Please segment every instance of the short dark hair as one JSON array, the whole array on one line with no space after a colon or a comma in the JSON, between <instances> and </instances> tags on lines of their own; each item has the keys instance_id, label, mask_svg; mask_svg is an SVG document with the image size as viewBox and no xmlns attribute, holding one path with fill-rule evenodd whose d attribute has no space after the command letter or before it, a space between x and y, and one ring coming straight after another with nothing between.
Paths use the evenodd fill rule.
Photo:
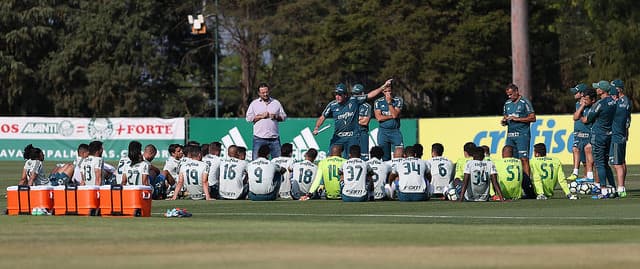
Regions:
<instances>
[{"instance_id":1,"label":"short dark hair","mask_svg":"<svg viewBox=\"0 0 640 269\"><path fill-rule=\"evenodd\" d=\"M421 158L423 156L424 152L424 147L419 143L417 143L413 145L415 151L416 157Z\"/></svg>"},{"instance_id":2,"label":"short dark hair","mask_svg":"<svg viewBox=\"0 0 640 269\"><path fill-rule=\"evenodd\" d=\"M351 145L349 148L349 155L351 156L360 157L360 151L361 149L359 145Z\"/></svg>"},{"instance_id":3,"label":"short dark hair","mask_svg":"<svg viewBox=\"0 0 640 269\"><path fill-rule=\"evenodd\" d=\"M406 147L404 152L407 157L414 157L416 156L416 152L414 147L412 146L408 146Z\"/></svg>"},{"instance_id":4,"label":"short dark hair","mask_svg":"<svg viewBox=\"0 0 640 269\"><path fill-rule=\"evenodd\" d=\"M481 147L475 147L470 154L472 155L474 159L484 159L484 149Z\"/></svg>"},{"instance_id":5,"label":"short dark hair","mask_svg":"<svg viewBox=\"0 0 640 269\"><path fill-rule=\"evenodd\" d=\"M78 146L77 151L79 152L84 151L88 152L89 150L89 145L84 143L82 143Z\"/></svg>"},{"instance_id":6,"label":"short dark hair","mask_svg":"<svg viewBox=\"0 0 640 269\"><path fill-rule=\"evenodd\" d=\"M183 148L183 146L179 144L170 144L168 148L169 153L171 154L175 153L176 149L179 148Z\"/></svg>"},{"instance_id":7,"label":"short dark hair","mask_svg":"<svg viewBox=\"0 0 640 269\"><path fill-rule=\"evenodd\" d=\"M316 149L312 148L308 150L305 154L305 155L314 160L315 160L318 154L318 151Z\"/></svg>"},{"instance_id":8,"label":"short dark hair","mask_svg":"<svg viewBox=\"0 0 640 269\"><path fill-rule=\"evenodd\" d=\"M209 145L209 153L220 152L222 147L221 143L216 141L217 142L211 142Z\"/></svg>"},{"instance_id":9,"label":"short dark hair","mask_svg":"<svg viewBox=\"0 0 640 269\"><path fill-rule=\"evenodd\" d=\"M284 143L281 147L281 156L287 157L291 157L292 155L293 149L293 145L290 143Z\"/></svg>"},{"instance_id":10,"label":"short dark hair","mask_svg":"<svg viewBox=\"0 0 640 269\"><path fill-rule=\"evenodd\" d=\"M96 153L101 149L102 149L103 143L104 142L98 141L91 141L88 148L89 150L89 154L92 155Z\"/></svg>"},{"instance_id":11,"label":"short dark hair","mask_svg":"<svg viewBox=\"0 0 640 269\"><path fill-rule=\"evenodd\" d=\"M534 152L540 154L540 156L546 156L547 151L546 146L544 143L538 143L534 145Z\"/></svg>"},{"instance_id":12,"label":"short dark hair","mask_svg":"<svg viewBox=\"0 0 640 269\"><path fill-rule=\"evenodd\" d=\"M201 153L203 156L208 154L209 152L209 144L202 144L200 148L201 149Z\"/></svg>"},{"instance_id":13,"label":"short dark hair","mask_svg":"<svg viewBox=\"0 0 640 269\"><path fill-rule=\"evenodd\" d=\"M476 147L475 143L471 142L468 142L464 144L463 149L466 152L471 155L473 155L472 154Z\"/></svg>"},{"instance_id":14,"label":"short dark hair","mask_svg":"<svg viewBox=\"0 0 640 269\"><path fill-rule=\"evenodd\" d=\"M238 146L237 145L237 150L238 154L246 154L247 149L246 147Z\"/></svg>"},{"instance_id":15,"label":"short dark hair","mask_svg":"<svg viewBox=\"0 0 640 269\"><path fill-rule=\"evenodd\" d=\"M270 153L270 149L269 145L261 145L258 150L258 157L262 157L266 158L268 157Z\"/></svg>"},{"instance_id":16,"label":"short dark hair","mask_svg":"<svg viewBox=\"0 0 640 269\"><path fill-rule=\"evenodd\" d=\"M482 145L481 147L483 148L485 156L487 154L490 154L490 148L486 145Z\"/></svg>"},{"instance_id":17,"label":"short dark hair","mask_svg":"<svg viewBox=\"0 0 640 269\"><path fill-rule=\"evenodd\" d=\"M435 143L433 144L432 145L432 152L436 153L437 156L442 156L444 151L444 146L440 143Z\"/></svg>"},{"instance_id":18,"label":"short dark hair","mask_svg":"<svg viewBox=\"0 0 640 269\"><path fill-rule=\"evenodd\" d=\"M384 153L383 149L379 146L375 146L370 149L370 156L373 157L380 159L383 157Z\"/></svg>"},{"instance_id":19,"label":"short dark hair","mask_svg":"<svg viewBox=\"0 0 640 269\"><path fill-rule=\"evenodd\" d=\"M261 82L260 84L259 82L258 89L260 88L267 87L265 88L270 88L270 86L265 82Z\"/></svg>"},{"instance_id":20,"label":"short dark hair","mask_svg":"<svg viewBox=\"0 0 640 269\"><path fill-rule=\"evenodd\" d=\"M154 154L157 153L157 147L156 149L155 145L151 144L149 144L145 146L145 151L147 151L147 150Z\"/></svg>"},{"instance_id":21,"label":"short dark hair","mask_svg":"<svg viewBox=\"0 0 640 269\"><path fill-rule=\"evenodd\" d=\"M511 83L505 88L508 89L512 89L513 91L517 91L519 90L517 85L513 83Z\"/></svg>"},{"instance_id":22,"label":"short dark hair","mask_svg":"<svg viewBox=\"0 0 640 269\"><path fill-rule=\"evenodd\" d=\"M142 161L142 152L141 154L142 149L142 145L140 142L136 141L131 141L128 146L128 156L130 160L132 165L138 163Z\"/></svg>"},{"instance_id":23,"label":"short dark hair","mask_svg":"<svg viewBox=\"0 0 640 269\"><path fill-rule=\"evenodd\" d=\"M587 96L591 98L592 100L596 100L597 96L597 92L593 89L587 89L582 92L583 97L584 96Z\"/></svg>"}]
</instances>

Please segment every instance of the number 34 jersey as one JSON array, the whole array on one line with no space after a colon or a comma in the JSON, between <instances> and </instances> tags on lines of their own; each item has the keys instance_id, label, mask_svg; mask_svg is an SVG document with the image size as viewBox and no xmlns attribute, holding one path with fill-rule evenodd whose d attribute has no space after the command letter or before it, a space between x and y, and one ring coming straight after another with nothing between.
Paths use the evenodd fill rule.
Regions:
<instances>
[{"instance_id":1,"label":"number 34 jersey","mask_svg":"<svg viewBox=\"0 0 640 269\"><path fill-rule=\"evenodd\" d=\"M471 160L466 163L466 165L464 170L465 178L468 173L470 176L469 186L467 186L467 190L465 194L465 199L469 201L488 201L489 197L489 192L491 175L497 175L496 167L493 162L489 161Z\"/></svg>"}]
</instances>

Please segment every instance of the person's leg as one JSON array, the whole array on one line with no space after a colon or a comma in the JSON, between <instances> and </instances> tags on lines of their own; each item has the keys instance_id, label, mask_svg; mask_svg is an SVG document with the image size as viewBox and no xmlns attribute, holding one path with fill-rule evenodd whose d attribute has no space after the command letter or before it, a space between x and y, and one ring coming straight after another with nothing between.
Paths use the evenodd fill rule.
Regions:
<instances>
[{"instance_id":1,"label":"person's leg","mask_svg":"<svg viewBox=\"0 0 640 269\"><path fill-rule=\"evenodd\" d=\"M404 146L403 141L403 137L399 129L394 129L396 130L392 130L388 136L388 139L391 146L391 150L395 150L395 148L400 146L400 147Z\"/></svg>"},{"instance_id":2,"label":"person's leg","mask_svg":"<svg viewBox=\"0 0 640 269\"><path fill-rule=\"evenodd\" d=\"M271 158L281 157L281 145L280 140L279 138L272 141L269 141L269 143ZM254 152L257 152L257 149L254 149Z\"/></svg>"},{"instance_id":3,"label":"person's leg","mask_svg":"<svg viewBox=\"0 0 640 269\"><path fill-rule=\"evenodd\" d=\"M263 145L269 145L269 141L266 140L258 137L257 136L253 136L252 155L252 160L253 160L257 159L258 149Z\"/></svg>"},{"instance_id":4,"label":"person's leg","mask_svg":"<svg viewBox=\"0 0 640 269\"><path fill-rule=\"evenodd\" d=\"M391 142L387 140L387 135L385 129L381 128L379 128L377 138L378 142L378 146L380 146L383 150L383 161L387 161L391 159Z\"/></svg>"}]
</instances>

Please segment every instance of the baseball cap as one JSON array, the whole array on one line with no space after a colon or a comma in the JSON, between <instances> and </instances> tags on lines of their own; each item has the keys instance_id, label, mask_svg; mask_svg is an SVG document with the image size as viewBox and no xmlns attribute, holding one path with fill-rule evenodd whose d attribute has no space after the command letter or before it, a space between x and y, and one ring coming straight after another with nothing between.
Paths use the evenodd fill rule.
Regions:
<instances>
[{"instance_id":1,"label":"baseball cap","mask_svg":"<svg viewBox=\"0 0 640 269\"><path fill-rule=\"evenodd\" d=\"M618 89L615 87L610 87L609 91L608 91L610 95L618 95L619 93Z\"/></svg>"},{"instance_id":2,"label":"baseball cap","mask_svg":"<svg viewBox=\"0 0 640 269\"><path fill-rule=\"evenodd\" d=\"M609 91L610 85L608 81L602 80L596 83L592 83L592 87L595 89L599 89L598 88L604 91Z\"/></svg>"},{"instance_id":3,"label":"baseball cap","mask_svg":"<svg viewBox=\"0 0 640 269\"><path fill-rule=\"evenodd\" d=\"M347 90L347 87L342 83L340 83L336 85L335 89L335 93L338 94L346 94Z\"/></svg>"},{"instance_id":4,"label":"baseball cap","mask_svg":"<svg viewBox=\"0 0 640 269\"><path fill-rule=\"evenodd\" d=\"M355 84L352 88L352 94L360 94L364 92L364 86L361 84Z\"/></svg>"},{"instance_id":5,"label":"baseball cap","mask_svg":"<svg viewBox=\"0 0 640 269\"><path fill-rule=\"evenodd\" d=\"M611 85L618 88L624 88L624 84L622 80L618 79L611 81Z\"/></svg>"},{"instance_id":6,"label":"baseball cap","mask_svg":"<svg viewBox=\"0 0 640 269\"><path fill-rule=\"evenodd\" d=\"M583 92L588 87L585 84L581 83L570 89L571 93L573 93L574 94Z\"/></svg>"}]
</instances>

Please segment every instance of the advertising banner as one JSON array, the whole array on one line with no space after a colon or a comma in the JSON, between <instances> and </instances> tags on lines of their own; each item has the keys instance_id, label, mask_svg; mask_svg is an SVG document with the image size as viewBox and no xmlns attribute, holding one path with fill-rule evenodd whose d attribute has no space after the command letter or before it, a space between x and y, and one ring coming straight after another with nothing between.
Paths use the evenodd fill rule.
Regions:
<instances>
[{"instance_id":1,"label":"advertising banner","mask_svg":"<svg viewBox=\"0 0 640 269\"><path fill-rule=\"evenodd\" d=\"M167 149L170 144L175 143L183 144L185 139L185 123L183 118L162 119L158 118L64 118L30 117L0 117L0 160L22 160L23 150L26 145L31 144L43 150L45 156L45 160L68 161L75 158L78 145L96 140L104 141L104 150L103 157L107 160L118 160L122 154L126 154L128 143L132 140L138 140L144 145L153 144L159 149L157 158L165 158L169 156Z\"/></svg>"},{"instance_id":2,"label":"advertising banner","mask_svg":"<svg viewBox=\"0 0 640 269\"><path fill-rule=\"evenodd\" d=\"M463 145L467 142L473 142L477 145L486 145L490 147L492 156L495 158L499 156L506 139L506 128L500 125L501 117L474 117L470 118L419 119L419 141L427 149L434 143L438 142L444 145L445 149L444 155L453 160L463 157ZM538 143L545 143L547 147L547 153L560 159L562 163L568 165L573 163L572 151L573 139L573 120L571 115L552 116L537 116L537 121L531 124L531 145ZM626 160L628 164L640 164L640 142L633 135L640 133L640 126L632 124L630 130L630 139L627 145ZM632 117L638 117L640 114L633 114Z\"/></svg>"},{"instance_id":3,"label":"advertising banner","mask_svg":"<svg viewBox=\"0 0 640 269\"><path fill-rule=\"evenodd\" d=\"M218 141L222 143L224 148L233 145L237 145L245 147L252 152L253 130L253 124L248 122L244 118L226 119L204 118L191 118L188 123L189 129L189 140L197 141L201 143L208 143L214 141ZM313 148L318 149L319 153L318 159L325 158L329 149L329 144L333 134L333 119L327 119L320 129L325 129L315 136L312 133L317 118L290 118L279 124L281 143L292 143L294 147L294 158L300 160L308 149ZM412 145L417 142L417 120L413 119L403 119L401 122L401 130L405 144ZM371 120L370 124L369 147L377 146L378 121ZM252 156L248 152L247 156Z\"/></svg>"}]
</instances>

